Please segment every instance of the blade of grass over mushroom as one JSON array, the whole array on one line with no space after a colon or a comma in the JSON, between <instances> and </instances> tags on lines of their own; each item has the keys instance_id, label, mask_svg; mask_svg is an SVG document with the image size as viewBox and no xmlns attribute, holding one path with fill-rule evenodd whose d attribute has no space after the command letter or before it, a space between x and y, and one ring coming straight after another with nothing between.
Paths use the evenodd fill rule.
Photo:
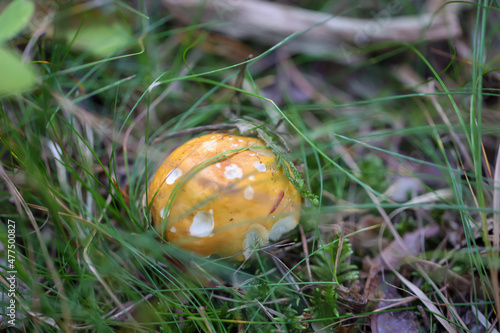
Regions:
<instances>
[{"instance_id":1,"label":"blade of grass over mushroom","mask_svg":"<svg viewBox=\"0 0 500 333\"><path fill-rule=\"evenodd\" d=\"M194 177L198 173L208 166L214 164L227 158L233 154L242 151L249 150L248 146L243 148L239 148L233 149L228 150L208 159L203 161L190 170L180 178L179 182L176 182L167 202L166 211L170 211L177 195L182 188L184 184ZM161 233L159 234L164 234L166 230L166 217L162 219L161 228ZM147 200L149 208L160 189L158 189L153 197ZM192 211L185 212L185 216L189 215Z\"/></svg>"}]
</instances>

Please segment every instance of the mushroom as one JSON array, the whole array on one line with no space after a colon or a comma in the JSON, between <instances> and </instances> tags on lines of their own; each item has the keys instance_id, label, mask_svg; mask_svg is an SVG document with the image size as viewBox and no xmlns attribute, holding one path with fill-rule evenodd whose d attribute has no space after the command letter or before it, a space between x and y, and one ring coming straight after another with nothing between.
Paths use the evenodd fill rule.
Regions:
<instances>
[{"instance_id":1,"label":"mushroom","mask_svg":"<svg viewBox=\"0 0 500 333\"><path fill-rule=\"evenodd\" d=\"M201 136L187 142L175 150L159 167L149 187L148 198L155 228L168 241L175 245L203 256L217 254L223 257L231 257L239 261L248 259L255 248L280 239L282 235L294 229L300 219L301 197L294 186L278 165L276 157L260 139L215 133Z\"/></svg>"}]
</instances>

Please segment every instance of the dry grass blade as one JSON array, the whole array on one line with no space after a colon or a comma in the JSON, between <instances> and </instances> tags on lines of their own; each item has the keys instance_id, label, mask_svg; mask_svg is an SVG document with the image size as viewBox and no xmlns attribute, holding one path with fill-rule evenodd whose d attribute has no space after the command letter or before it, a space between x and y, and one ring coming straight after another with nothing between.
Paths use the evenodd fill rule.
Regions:
<instances>
[{"instance_id":1,"label":"dry grass blade","mask_svg":"<svg viewBox=\"0 0 500 333\"><path fill-rule=\"evenodd\" d=\"M446 317L442 313L433 303L427 296L423 291L414 284L408 280L398 272L392 268L393 273L398 276L399 279L411 290L426 307L434 314L436 318L448 332L457 332L457 328L453 326L445 319Z\"/></svg>"},{"instance_id":2,"label":"dry grass blade","mask_svg":"<svg viewBox=\"0 0 500 333\"><path fill-rule=\"evenodd\" d=\"M499 333L497 329L495 329L493 325L489 323L486 317L481 313L477 307L473 306L471 308L472 312L479 322L487 329L488 329L488 333Z\"/></svg>"},{"instance_id":3,"label":"dry grass blade","mask_svg":"<svg viewBox=\"0 0 500 333\"><path fill-rule=\"evenodd\" d=\"M436 95L431 94L429 96L436 110L447 127L452 137L459 149L461 154L461 158L465 159L465 163L468 168L473 168L472 160L469 153L459 137L455 131L448 117L443 109L443 107L439 104L437 100ZM434 82L430 82L428 91L431 93L435 93L436 91Z\"/></svg>"},{"instance_id":4,"label":"dry grass blade","mask_svg":"<svg viewBox=\"0 0 500 333\"><path fill-rule=\"evenodd\" d=\"M270 314L271 309L265 307L262 303L257 300L256 301L258 305L259 305L266 315L272 322L276 322L271 313ZM277 324L275 324L275 326L278 332L283 332L283 331L282 327ZM278 313L275 311L272 312L276 315L283 316L283 315Z\"/></svg>"},{"instance_id":5,"label":"dry grass blade","mask_svg":"<svg viewBox=\"0 0 500 333\"><path fill-rule=\"evenodd\" d=\"M500 328L500 290L498 272L500 268L498 265L498 260L499 259L495 260L495 253L498 259L498 254L500 250L500 181L500 145L497 151L497 157L495 165L494 181L493 202L493 209L495 213L493 215L493 239L492 264L493 264L490 270L492 283L495 297L496 307L496 313Z\"/></svg>"},{"instance_id":6,"label":"dry grass blade","mask_svg":"<svg viewBox=\"0 0 500 333\"><path fill-rule=\"evenodd\" d=\"M206 328L208 331L208 332L212 333L214 332L207 318L204 307L199 307L199 311Z\"/></svg>"},{"instance_id":7,"label":"dry grass blade","mask_svg":"<svg viewBox=\"0 0 500 333\"><path fill-rule=\"evenodd\" d=\"M271 255L272 258L278 270L283 277L290 283L292 288L298 293L299 293L304 303L308 306L310 306L309 302L305 296L301 293L300 292L300 288L297 284L295 278L299 279L298 278L282 261L273 255Z\"/></svg>"},{"instance_id":8,"label":"dry grass blade","mask_svg":"<svg viewBox=\"0 0 500 333\"><path fill-rule=\"evenodd\" d=\"M430 311L435 314L435 316L440 323L450 332L456 332L456 328L452 326L449 322L444 319L445 317L442 313L430 300L421 289L405 278L398 272L394 269L393 265L387 262L385 257L381 255L380 257L387 267L409 288L413 291ZM409 251L405 243L401 237L397 232L394 226L385 211L381 208L378 200L371 192L367 191L368 195L371 197L373 202L377 204L377 208L394 236L397 243L400 247L403 252L402 254L406 253L409 254Z\"/></svg>"},{"instance_id":9,"label":"dry grass blade","mask_svg":"<svg viewBox=\"0 0 500 333\"><path fill-rule=\"evenodd\" d=\"M132 310L140 304L147 301L153 297L153 294L148 294L139 301L135 303L128 305L125 309L126 311L121 310L116 313L112 313L116 310L114 309L106 315L106 318L110 320L114 320L125 314L126 314Z\"/></svg>"},{"instance_id":10,"label":"dry grass blade","mask_svg":"<svg viewBox=\"0 0 500 333\"><path fill-rule=\"evenodd\" d=\"M438 296L443 300L447 299L446 298L441 291L422 268L421 265L417 264L416 266L418 271L423 278L427 281L428 281L431 286L435 291ZM450 302L446 301L445 304L448 309L462 326L462 327L466 327L467 326L458 313L455 306Z\"/></svg>"}]
</instances>

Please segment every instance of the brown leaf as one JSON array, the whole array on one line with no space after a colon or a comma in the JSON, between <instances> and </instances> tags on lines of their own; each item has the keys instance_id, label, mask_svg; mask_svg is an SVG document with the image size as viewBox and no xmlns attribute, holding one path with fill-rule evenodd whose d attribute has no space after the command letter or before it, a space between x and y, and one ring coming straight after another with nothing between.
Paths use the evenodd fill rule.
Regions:
<instances>
[{"instance_id":1,"label":"brown leaf","mask_svg":"<svg viewBox=\"0 0 500 333\"><path fill-rule=\"evenodd\" d=\"M425 239L437 236L440 230L439 225L431 225L419 230L404 235L403 242L406 246L409 252L405 252L400 243L396 241L391 242L379 255L376 260L381 264L383 268L388 269L391 267L397 267L404 257L415 256L421 252L421 241L422 237Z\"/></svg>"}]
</instances>

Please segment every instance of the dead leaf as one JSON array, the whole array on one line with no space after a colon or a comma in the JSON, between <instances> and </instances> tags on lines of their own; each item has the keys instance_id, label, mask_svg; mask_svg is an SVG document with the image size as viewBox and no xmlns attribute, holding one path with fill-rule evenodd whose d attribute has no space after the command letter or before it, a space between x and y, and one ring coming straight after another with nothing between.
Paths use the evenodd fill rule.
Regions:
<instances>
[{"instance_id":1,"label":"dead leaf","mask_svg":"<svg viewBox=\"0 0 500 333\"><path fill-rule=\"evenodd\" d=\"M440 230L439 225L431 225L419 230L404 235L403 242L409 252L405 252L401 245L398 241L393 241L380 253L376 260L386 269L395 268L399 265L402 259L409 256L415 256L421 252L421 241L422 237L425 239L437 236Z\"/></svg>"}]
</instances>

